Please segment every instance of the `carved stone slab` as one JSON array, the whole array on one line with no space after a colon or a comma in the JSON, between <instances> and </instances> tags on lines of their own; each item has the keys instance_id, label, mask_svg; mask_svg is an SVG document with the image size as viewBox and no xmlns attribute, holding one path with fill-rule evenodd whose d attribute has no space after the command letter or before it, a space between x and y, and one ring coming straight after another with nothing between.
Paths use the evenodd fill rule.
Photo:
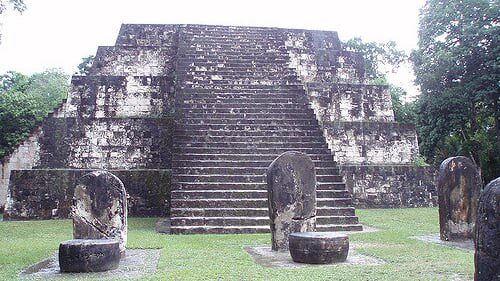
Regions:
<instances>
[{"instance_id":1,"label":"carved stone slab","mask_svg":"<svg viewBox=\"0 0 500 281\"><path fill-rule=\"evenodd\" d=\"M122 182L117 177L110 173L105 171L94 171L83 176L79 179L74 191L74 203L72 208L73 226L73 233L74 239L114 239L119 241L120 252L124 254L127 240L127 198L126 191Z\"/></svg>"},{"instance_id":2,"label":"carved stone slab","mask_svg":"<svg viewBox=\"0 0 500 281\"><path fill-rule=\"evenodd\" d=\"M480 199L476 222L475 249L475 281L479 281L500 280L500 176L486 186Z\"/></svg>"},{"instance_id":3,"label":"carved stone slab","mask_svg":"<svg viewBox=\"0 0 500 281\"><path fill-rule=\"evenodd\" d=\"M440 224L440 236L441 240L448 241L466 239L472 239L480 191L480 178L478 169L469 158L459 156L449 158L443 161L439 169L438 187L439 216Z\"/></svg>"},{"instance_id":4,"label":"carved stone slab","mask_svg":"<svg viewBox=\"0 0 500 281\"><path fill-rule=\"evenodd\" d=\"M300 152L291 151L284 153L272 162L267 171L268 203L272 237L272 249L276 251L284 251L288 250L288 234L296 232L314 231L316 226L316 175L314 165L310 157L305 154Z\"/></svg>"}]
</instances>

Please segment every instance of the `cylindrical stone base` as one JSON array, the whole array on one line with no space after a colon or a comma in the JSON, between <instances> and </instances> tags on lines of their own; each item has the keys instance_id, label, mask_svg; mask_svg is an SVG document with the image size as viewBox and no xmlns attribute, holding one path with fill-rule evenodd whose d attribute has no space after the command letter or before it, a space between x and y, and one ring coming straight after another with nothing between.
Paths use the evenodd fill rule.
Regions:
<instances>
[{"instance_id":1,"label":"cylindrical stone base","mask_svg":"<svg viewBox=\"0 0 500 281\"><path fill-rule=\"evenodd\" d=\"M62 242L59 247L59 263L61 272L99 272L106 271L118 268L121 255L120 254L119 242L117 240L107 239L91 240L79 239L75 239Z\"/></svg>"},{"instance_id":2,"label":"cylindrical stone base","mask_svg":"<svg viewBox=\"0 0 500 281\"><path fill-rule=\"evenodd\" d=\"M290 253L294 262L316 264L323 264L343 262L347 259L349 248L349 240L347 235L331 232L297 232L289 235L289 247Z\"/></svg>"}]
</instances>

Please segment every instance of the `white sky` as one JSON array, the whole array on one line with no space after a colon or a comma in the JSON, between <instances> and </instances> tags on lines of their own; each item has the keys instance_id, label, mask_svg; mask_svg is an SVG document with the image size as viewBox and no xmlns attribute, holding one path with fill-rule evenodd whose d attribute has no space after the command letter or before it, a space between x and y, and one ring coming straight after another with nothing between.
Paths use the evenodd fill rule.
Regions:
<instances>
[{"instance_id":1,"label":"white sky","mask_svg":"<svg viewBox=\"0 0 500 281\"><path fill-rule=\"evenodd\" d=\"M0 46L0 73L13 70L28 74L42 71L48 68L62 68L68 73L74 73L82 58L95 53L98 45L114 45L121 23L202 24L241 25L325 30L338 31L341 40L359 36L365 41L396 41L399 47L408 51L416 48L419 8L423 6L425 0L287 0L250 0L246 1L228 0L135 0L24 0L28 7L22 15L11 11L6 12L0 16L2 39ZM404 69L397 75L391 76L391 82L405 87L410 94L415 94L416 90L412 85L411 69Z\"/></svg>"}]
</instances>

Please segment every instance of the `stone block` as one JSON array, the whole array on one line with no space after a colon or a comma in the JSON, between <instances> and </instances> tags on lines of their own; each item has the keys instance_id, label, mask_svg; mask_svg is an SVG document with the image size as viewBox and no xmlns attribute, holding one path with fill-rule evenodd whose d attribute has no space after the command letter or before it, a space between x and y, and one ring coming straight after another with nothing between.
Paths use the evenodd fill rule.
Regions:
<instances>
[{"instance_id":1,"label":"stone block","mask_svg":"<svg viewBox=\"0 0 500 281\"><path fill-rule=\"evenodd\" d=\"M476 217L475 236L475 257L474 261L475 265L475 281L481 281L500 280L500 178L497 178L488 184L484 189L479 201L479 205Z\"/></svg>"},{"instance_id":2,"label":"stone block","mask_svg":"<svg viewBox=\"0 0 500 281\"><path fill-rule=\"evenodd\" d=\"M59 264L61 272L72 272L76 273L85 272L99 272L111 270L118 268L121 256L119 246L119 242L115 240L109 239L88 240L82 239L76 239L62 242L59 247Z\"/></svg>"},{"instance_id":3,"label":"stone block","mask_svg":"<svg viewBox=\"0 0 500 281\"><path fill-rule=\"evenodd\" d=\"M479 198L481 183L479 172L474 163L468 158L461 156L449 158L443 161L440 166L437 186L438 192L440 235L441 240L448 241L473 238L473 230L476 218L476 214Z\"/></svg>"},{"instance_id":4,"label":"stone block","mask_svg":"<svg viewBox=\"0 0 500 281\"><path fill-rule=\"evenodd\" d=\"M346 261L349 249L349 239L347 235L333 232L301 232L297 233L293 233L289 235L289 248L293 261L301 263L318 264L324 264L342 262Z\"/></svg>"},{"instance_id":5,"label":"stone block","mask_svg":"<svg viewBox=\"0 0 500 281\"><path fill-rule=\"evenodd\" d=\"M272 162L267 171L268 204L269 208L269 214L271 221L272 245L272 249L276 251L283 251L288 250L288 234L296 232L314 231L316 224L316 176L314 164L309 156L300 152L290 151L282 154Z\"/></svg>"}]
</instances>

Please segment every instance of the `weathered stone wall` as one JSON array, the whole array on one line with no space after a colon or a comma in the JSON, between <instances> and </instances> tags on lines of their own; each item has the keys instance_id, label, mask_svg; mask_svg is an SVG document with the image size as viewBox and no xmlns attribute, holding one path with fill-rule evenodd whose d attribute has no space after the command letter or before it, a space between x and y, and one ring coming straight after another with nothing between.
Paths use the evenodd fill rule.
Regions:
<instances>
[{"instance_id":1,"label":"weathered stone wall","mask_svg":"<svg viewBox=\"0 0 500 281\"><path fill-rule=\"evenodd\" d=\"M157 76L76 76L72 80L72 88L67 101L66 117L93 118L110 118L115 117L119 118L132 117L162 117L170 115L174 108L174 95L173 78Z\"/></svg>"},{"instance_id":2,"label":"weathered stone wall","mask_svg":"<svg viewBox=\"0 0 500 281\"><path fill-rule=\"evenodd\" d=\"M6 203L9 183L11 171L22 169L30 169L40 164L40 150L39 139L43 132L42 128L45 121L43 121L33 130L25 140L16 147L12 153L0 160L0 211L4 208ZM60 105L55 108L53 112L48 115L45 120L56 117L63 116L66 104L64 100Z\"/></svg>"},{"instance_id":3,"label":"weathered stone wall","mask_svg":"<svg viewBox=\"0 0 500 281\"><path fill-rule=\"evenodd\" d=\"M418 154L418 142L414 125L392 122L329 122L323 124L324 135L330 148L334 154L334 159L340 164L379 164L383 165L392 164L412 164Z\"/></svg>"},{"instance_id":4,"label":"weathered stone wall","mask_svg":"<svg viewBox=\"0 0 500 281\"><path fill-rule=\"evenodd\" d=\"M171 156L173 123L172 119L136 118L106 118L81 120L77 118L48 118L44 124L43 133L39 140L40 156L38 167L43 168L63 168L68 167L72 168L127 169L147 168L152 169L165 169L171 167Z\"/></svg>"},{"instance_id":5,"label":"weathered stone wall","mask_svg":"<svg viewBox=\"0 0 500 281\"><path fill-rule=\"evenodd\" d=\"M30 170L13 170L10 185L9 203L4 216L5 220L45 219L68 218L71 208L74 188L78 179L92 170L58 169L34 169ZM128 210L130 216L169 216L171 170L109 170L123 182L128 194Z\"/></svg>"},{"instance_id":6,"label":"weathered stone wall","mask_svg":"<svg viewBox=\"0 0 500 281\"><path fill-rule=\"evenodd\" d=\"M353 194L353 198L357 207L366 208L389 208L412 207L428 207L437 206L437 192L436 188L437 174L437 167L425 167L389 165L385 166L349 166L345 165L340 167L348 189Z\"/></svg>"},{"instance_id":7,"label":"weathered stone wall","mask_svg":"<svg viewBox=\"0 0 500 281\"><path fill-rule=\"evenodd\" d=\"M152 24L125 24L121 26L115 45L120 46L169 46L177 44L175 41L178 36L178 29L184 25L174 25Z\"/></svg>"},{"instance_id":8,"label":"weathered stone wall","mask_svg":"<svg viewBox=\"0 0 500 281\"><path fill-rule=\"evenodd\" d=\"M346 51L341 48L341 43L336 32L328 31L294 30L287 30L286 33L285 45L288 51L290 58L290 66L296 69L298 75L304 83L315 82L338 83L351 83L358 84L364 81L364 63L361 54Z\"/></svg>"},{"instance_id":9,"label":"weathered stone wall","mask_svg":"<svg viewBox=\"0 0 500 281\"><path fill-rule=\"evenodd\" d=\"M392 103L390 95L386 86L355 84L307 83L307 90L311 103L315 111L315 113L320 123L332 121L351 121L390 122L394 121L394 114L392 108Z\"/></svg>"},{"instance_id":10,"label":"weathered stone wall","mask_svg":"<svg viewBox=\"0 0 500 281\"><path fill-rule=\"evenodd\" d=\"M165 76L173 72L175 64L176 49L172 48L143 46L139 47L127 46L100 46L97 51L91 73L93 75L131 76Z\"/></svg>"}]
</instances>

